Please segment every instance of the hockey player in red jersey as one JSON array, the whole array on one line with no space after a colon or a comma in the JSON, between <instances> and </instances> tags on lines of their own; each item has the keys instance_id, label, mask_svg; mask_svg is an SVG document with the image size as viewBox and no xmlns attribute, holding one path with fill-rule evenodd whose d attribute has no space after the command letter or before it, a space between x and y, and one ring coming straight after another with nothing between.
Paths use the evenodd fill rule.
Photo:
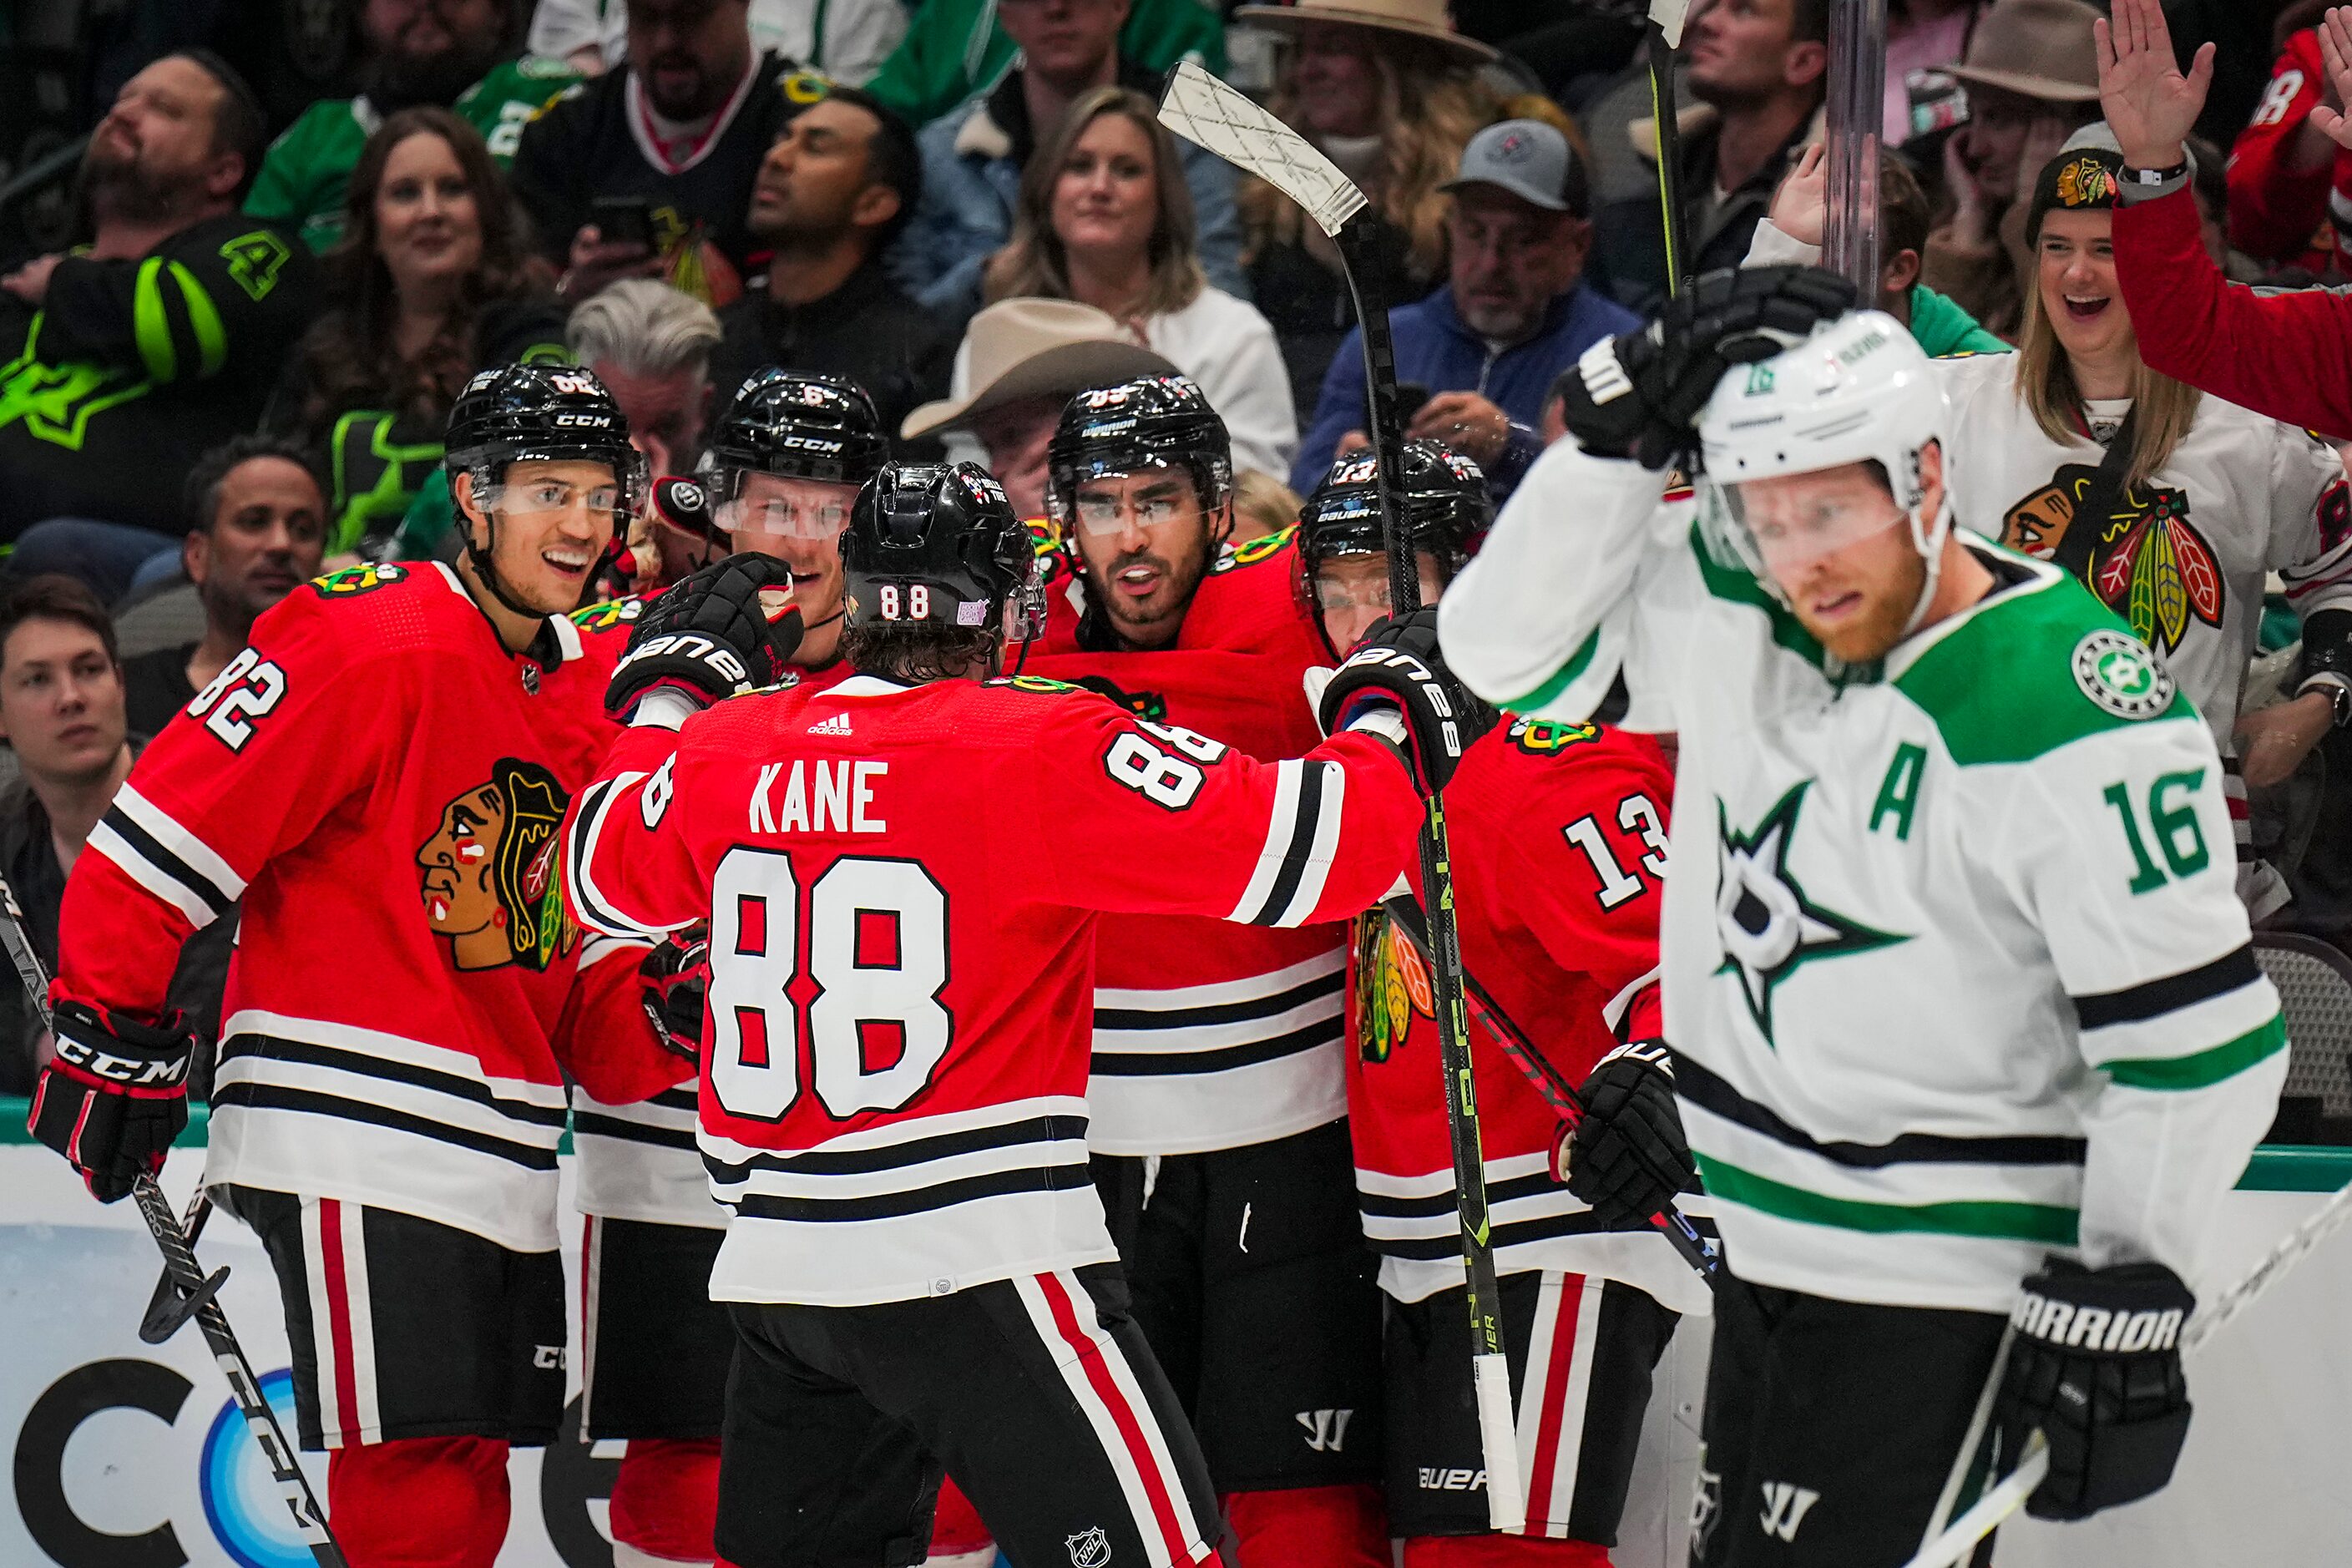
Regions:
<instances>
[{"instance_id":1,"label":"hockey player in red jersey","mask_svg":"<svg viewBox=\"0 0 2352 1568\"><path fill-rule=\"evenodd\" d=\"M1473 1059L1528 1520L1523 1537L1488 1534L1447 1120L1429 966L1414 902L1424 896L1417 857L1402 920L1383 907L1359 919L1350 988L1349 1109L1362 1220L1391 1301L1386 1342L1387 1507L1408 1568L1500 1568L1543 1564L1607 1568L1656 1362L1682 1311L1708 1310L1707 1290L1646 1221L1690 1176L1661 1034L1654 977L1670 777L1651 740L1607 728L1513 721L1470 746L1445 795L1465 968L1570 1082L1581 1082L1591 1112L1566 1148L1558 1115L1514 1066L1479 1009L1473 1008ZM1299 544L1306 583L1333 647L1343 650L1388 612L1386 564L1371 458L1338 461L1303 511ZM1433 604L1490 518L1486 481L1475 464L1429 442L1404 449L1402 519L1414 539L1425 599ZM1572 1185L1557 1180L1565 1152Z\"/></svg>"},{"instance_id":2,"label":"hockey player in red jersey","mask_svg":"<svg viewBox=\"0 0 2352 1568\"><path fill-rule=\"evenodd\" d=\"M672 1051L673 1081L646 1100L613 1106L573 1090L578 1205L585 1215L582 1415L585 1436L628 1440L610 1492L616 1568L710 1563L716 1507L720 1419L734 1331L707 1287L725 1223L693 1144L696 1100L691 1061L698 1050L704 973L702 931L667 936L645 961L648 1005ZM803 627L788 676L822 687L847 675L838 657L842 574L838 541L860 487L887 459L888 446L867 394L849 381L767 367L746 378L712 429L698 505L672 507L703 518L713 550L759 552L784 563ZM634 602L582 613L618 634L642 609Z\"/></svg>"},{"instance_id":3,"label":"hockey player in red jersey","mask_svg":"<svg viewBox=\"0 0 2352 1568\"><path fill-rule=\"evenodd\" d=\"M1193 1418L1244 1568L1385 1568L1389 1541L1380 1498L1380 1295L1351 1200L1342 1039L1346 927L1333 923L1276 931L1163 913L1106 915L1097 927L1090 1147L1140 1325ZM1297 566L1289 531L1230 548L1232 465L1224 424L1188 379L1143 377L1073 397L1048 447L1048 504L1064 541L1068 579L1052 597L1047 638L1028 669L1108 690L1143 716L1182 725L1256 757L1297 757L1320 739L1302 678L1330 661L1296 588Z\"/></svg>"},{"instance_id":4,"label":"hockey player in red jersey","mask_svg":"<svg viewBox=\"0 0 2352 1568\"><path fill-rule=\"evenodd\" d=\"M1440 671L1391 648L1343 667L1325 699L1336 736L1302 759L1266 766L1187 731L1140 720L1090 692L1033 678L998 679L1009 622L1034 605L1035 554L995 481L969 467L886 468L862 493L846 536L848 680L730 700L688 718L673 738L654 725L770 677L780 665L755 590L776 568L744 556L707 570L646 611L614 682L613 702L639 723L572 813L566 887L583 922L613 935L665 931L708 917L712 957L698 1142L730 1223L711 1281L740 1333L728 1405L718 1545L745 1568L811 1562L908 1562L922 1550L938 1461L954 1472L1014 1562L1197 1563L1212 1557L1218 1521L1198 1447L1127 1309L1126 1290L1087 1166L1087 1028L1097 910L1181 912L1277 926L1341 917L1391 882L1419 816L1403 754L1433 783L1451 766L1435 689L1459 698ZM1027 826L1046 809L1055 823L1049 843Z\"/></svg>"},{"instance_id":5,"label":"hockey player in red jersey","mask_svg":"<svg viewBox=\"0 0 2352 1568\"><path fill-rule=\"evenodd\" d=\"M300 1442L330 1450L329 1511L354 1568L488 1568L507 1528L509 1446L548 1442L563 1405L566 1321L557 1236L556 1151L566 1116L560 1059L587 1063L598 1095L628 1100L660 1082L631 962L601 962L564 914L555 871L563 813L614 734L600 701L611 666L567 617L643 480L619 409L593 374L521 364L478 374L459 395L447 437L466 549L455 566L353 565L301 587L257 622L252 642L147 749L68 882L54 993L59 1049L34 1100L34 1131L74 1163L99 1198L119 1199L184 1125L185 1026L159 1009L182 942L242 896L241 943L229 978L205 1183L221 1205L259 1232L278 1276L292 1350Z\"/></svg>"}]
</instances>

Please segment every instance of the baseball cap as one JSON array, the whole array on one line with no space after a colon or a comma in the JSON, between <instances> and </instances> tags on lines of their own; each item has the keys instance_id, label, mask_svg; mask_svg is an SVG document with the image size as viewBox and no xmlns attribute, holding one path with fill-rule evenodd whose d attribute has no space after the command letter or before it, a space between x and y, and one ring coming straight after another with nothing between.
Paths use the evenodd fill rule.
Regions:
<instances>
[{"instance_id":1,"label":"baseball cap","mask_svg":"<svg viewBox=\"0 0 2352 1568\"><path fill-rule=\"evenodd\" d=\"M1510 120L1490 125L1475 135L1465 148L1456 177L1439 188L1451 193L1469 184L1492 184L1542 208L1586 216L1590 204L1588 176L1565 136L1555 127L1537 120Z\"/></svg>"}]
</instances>

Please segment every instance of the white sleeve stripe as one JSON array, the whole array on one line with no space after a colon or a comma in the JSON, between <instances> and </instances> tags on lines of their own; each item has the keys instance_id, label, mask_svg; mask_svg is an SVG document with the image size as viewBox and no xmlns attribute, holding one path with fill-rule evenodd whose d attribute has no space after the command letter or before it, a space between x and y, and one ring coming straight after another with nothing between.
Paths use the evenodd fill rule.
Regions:
<instances>
[{"instance_id":1,"label":"white sleeve stripe","mask_svg":"<svg viewBox=\"0 0 2352 1568\"><path fill-rule=\"evenodd\" d=\"M634 959L650 951L653 945L650 940L640 937L618 938L599 933L588 936L583 943L578 968L584 971L602 962L625 955Z\"/></svg>"},{"instance_id":2,"label":"white sleeve stripe","mask_svg":"<svg viewBox=\"0 0 2352 1568\"><path fill-rule=\"evenodd\" d=\"M1316 797L1318 802L1312 842L1293 895L1274 924L1279 927L1294 927L1306 921L1321 900L1337 849L1341 826L1346 778L1345 770L1334 763L1313 763L1316 776Z\"/></svg>"},{"instance_id":3,"label":"white sleeve stripe","mask_svg":"<svg viewBox=\"0 0 2352 1568\"><path fill-rule=\"evenodd\" d=\"M648 776L641 772L625 772L613 779L592 786L580 799L573 820L569 852L565 857L566 877L571 889L573 906L583 925L608 936L624 939L646 935L647 931L620 915L596 885L591 864L594 847L601 840L604 820L615 802L633 784Z\"/></svg>"},{"instance_id":4,"label":"white sleeve stripe","mask_svg":"<svg viewBox=\"0 0 2352 1568\"><path fill-rule=\"evenodd\" d=\"M1654 965L1651 970L1632 981L1611 998L1604 1005L1602 1011L1603 1021L1612 1034L1617 1033L1627 1012L1643 989L1660 982L1661 970Z\"/></svg>"},{"instance_id":5,"label":"white sleeve stripe","mask_svg":"<svg viewBox=\"0 0 2352 1568\"><path fill-rule=\"evenodd\" d=\"M184 862L190 869L209 881L226 903L240 899L248 885L223 858L126 783L118 791L111 805L157 840L160 845Z\"/></svg>"},{"instance_id":6,"label":"white sleeve stripe","mask_svg":"<svg viewBox=\"0 0 2352 1568\"><path fill-rule=\"evenodd\" d=\"M198 893L157 867L103 821L90 834L86 846L113 863L144 890L184 914L196 930L205 929L216 917L213 906Z\"/></svg>"},{"instance_id":7,"label":"white sleeve stripe","mask_svg":"<svg viewBox=\"0 0 2352 1568\"><path fill-rule=\"evenodd\" d=\"M1276 784L1266 838L1250 880L1226 920L1254 923L1262 918L1263 907L1281 870L1295 827L1301 784L1301 763L1294 760L1276 763Z\"/></svg>"}]
</instances>

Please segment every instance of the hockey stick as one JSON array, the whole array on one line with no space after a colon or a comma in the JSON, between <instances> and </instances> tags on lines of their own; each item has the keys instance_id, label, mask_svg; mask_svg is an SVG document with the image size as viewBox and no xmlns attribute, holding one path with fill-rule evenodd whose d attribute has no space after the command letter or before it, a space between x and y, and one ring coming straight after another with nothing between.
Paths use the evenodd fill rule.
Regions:
<instances>
[{"instance_id":1,"label":"hockey stick","mask_svg":"<svg viewBox=\"0 0 2352 1568\"><path fill-rule=\"evenodd\" d=\"M271 1407L215 1296L229 1273L225 1267L207 1279L194 1253L191 1240L152 1174L142 1174L133 1185L132 1199L164 1258L165 1281L178 1300L166 1305L164 1288L160 1285L140 1331L147 1342L160 1342L186 1320L193 1317L227 1382L250 1434L270 1468L296 1532L320 1568L349 1568L345 1558ZM55 1034L47 997L49 979L25 931L23 912L5 878L0 878L0 936L38 1019ZM192 1221L200 1227L203 1212L192 1204Z\"/></svg>"},{"instance_id":2,"label":"hockey stick","mask_svg":"<svg viewBox=\"0 0 2352 1568\"><path fill-rule=\"evenodd\" d=\"M1678 293L1682 285L1685 230L1677 187L1680 143L1674 89L1674 58L1680 42L1689 0L1651 0L1645 26L1644 53L1655 128L1662 228L1669 299Z\"/></svg>"},{"instance_id":3,"label":"hockey stick","mask_svg":"<svg viewBox=\"0 0 2352 1568\"><path fill-rule=\"evenodd\" d=\"M2184 1358L2200 1349L2217 1331L2231 1321L2352 1215L2352 1184L2347 1184L2302 1222L2232 1286L2220 1294L2183 1331L2180 1342ZM2017 1510L2048 1473L2047 1447L2037 1431L2030 1440L2018 1469L1906 1564L1904 1568L1947 1568Z\"/></svg>"},{"instance_id":4,"label":"hockey stick","mask_svg":"<svg viewBox=\"0 0 2352 1568\"><path fill-rule=\"evenodd\" d=\"M1573 1127L1587 1114L1580 1092L1514 1022L1465 963L1463 977L1472 1008L1486 1025L1507 1057L1554 1111ZM1713 1290L1722 1289L1718 1260L1705 1238L1680 1208L1671 1204L1650 1219L1679 1254ZM1430 954L1418 904L1407 897L1389 900L1383 907L1425 960Z\"/></svg>"},{"instance_id":5,"label":"hockey stick","mask_svg":"<svg viewBox=\"0 0 2352 1568\"><path fill-rule=\"evenodd\" d=\"M1272 184L1298 205L1336 244L1358 320L1366 371L1368 418L1384 524L1392 613L1402 616L1420 606L1418 567L1398 509L1402 481L1394 357L1384 300L1366 300L1360 286L1369 229L1355 220L1368 205L1362 192L1309 142L1225 83L1189 62L1179 62L1165 79L1159 117L1168 128ZM1525 1524L1525 1500L1493 1254L1444 809L1440 791L1429 791L1420 851L1424 887L1429 892L1429 934L1472 1338L1474 1382L1486 1474L1489 1522L1496 1531L1517 1531Z\"/></svg>"}]
</instances>

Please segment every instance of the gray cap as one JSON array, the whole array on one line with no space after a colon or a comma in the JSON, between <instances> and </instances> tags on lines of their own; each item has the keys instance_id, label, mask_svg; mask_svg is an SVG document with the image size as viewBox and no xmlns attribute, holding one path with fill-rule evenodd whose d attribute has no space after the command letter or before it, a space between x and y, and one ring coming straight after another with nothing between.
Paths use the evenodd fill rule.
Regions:
<instances>
[{"instance_id":1,"label":"gray cap","mask_svg":"<svg viewBox=\"0 0 2352 1568\"><path fill-rule=\"evenodd\" d=\"M1589 206L1588 174L1561 132L1539 120L1510 120L1490 125L1475 135L1465 148L1456 177L1440 188L1451 192L1471 184L1493 184L1540 207L1586 216Z\"/></svg>"}]
</instances>

